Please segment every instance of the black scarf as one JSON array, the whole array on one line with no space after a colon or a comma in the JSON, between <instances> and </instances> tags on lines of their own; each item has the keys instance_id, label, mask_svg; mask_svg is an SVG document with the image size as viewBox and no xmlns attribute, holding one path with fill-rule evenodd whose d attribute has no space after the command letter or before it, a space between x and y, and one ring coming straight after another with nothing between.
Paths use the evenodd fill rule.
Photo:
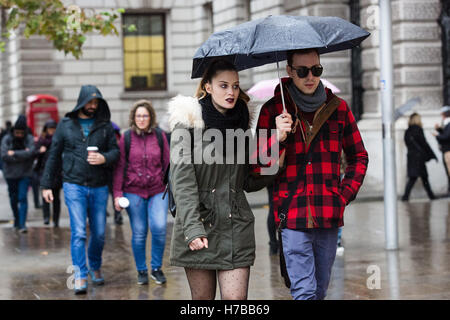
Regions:
<instances>
[{"instance_id":1,"label":"black scarf","mask_svg":"<svg viewBox=\"0 0 450 320\"><path fill-rule=\"evenodd\" d=\"M220 130L224 139L223 155L226 157L226 148L228 137L226 133L226 129L241 129L245 132L249 127L249 112L246 104L242 99L238 99L234 108L227 110L224 115L213 106L210 94L198 101L202 107L202 117L205 123L206 128L212 128ZM229 155L236 157L238 152L237 148L236 139L234 140L234 155Z\"/></svg>"},{"instance_id":2,"label":"black scarf","mask_svg":"<svg viewBox=\"0 0 450 320\"><path fill-rule=\"evenodd\" d=\"M210 94L198 101L202 107L202 117L204 121L207 128L213 128L221 130L225 133L225 129L237 129L242 128L245 132L249 127L249 114L248 109L246 104L242 99L238 99L233 109L229 109L223 114L215 108L212 102Z\"/></svg>"}]
</instances>

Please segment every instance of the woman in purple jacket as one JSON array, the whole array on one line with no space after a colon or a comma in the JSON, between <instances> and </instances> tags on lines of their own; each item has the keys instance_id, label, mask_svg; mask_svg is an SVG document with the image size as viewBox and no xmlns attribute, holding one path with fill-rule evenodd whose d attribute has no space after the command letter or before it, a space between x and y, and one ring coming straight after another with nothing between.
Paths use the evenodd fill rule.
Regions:
<instances>
[{"instance_id":1,"label":"woman in purple jacket","mask_svg":"<svg viewBox=\"0 0 450 320\"><path fill-rule=\"evenodd\" d=\"M129 148L127 172L123 173L126 167L125 134L123 134L119 142L120 158L114 172L113 192L115 209L120 211L119 199L123 197L127 198L130 204L126 209L128 213L132 231L132 248L138 273L138 284L148 284L148 271L146 263L146 240L149 226L152 235L151 262L151 277L158 284L166 283L166 279L161 269L165 244L168 206L167 198L162 199L165 187L163 180L165 170L169 163L169 147L165 135L162 135L163 141L163 151L160 149L156 132L156 117L155 112L150 102L146 100L140 100L133 105L129 119L131 135Z\"/></svg>"}]
</instances>

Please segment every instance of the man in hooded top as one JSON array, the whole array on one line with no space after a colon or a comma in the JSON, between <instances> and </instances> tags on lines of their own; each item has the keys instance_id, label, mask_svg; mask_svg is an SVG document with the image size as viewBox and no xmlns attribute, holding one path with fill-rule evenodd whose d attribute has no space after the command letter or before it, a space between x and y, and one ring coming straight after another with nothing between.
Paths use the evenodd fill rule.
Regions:
<instances>
[{"instance_id":1,"label":"man in hooded top","mask_svg":"<svg viewBox=\"0 0 450 320\"><path fill-rule=\"evenodd\" d=\"M77 104L73 110L67 113L58 125L54 135L42 178L41 185L45 201L52 202L54 196L52 190L58 168L62 168L63 176L63 188L65 200L69 212L71 231L71 250L72 260L75 272L75 294L87 293L87 276L90 275L94 285L104 285L104 279L100 269L102 262L102 255L106 222L106 211L108 196L108 181L112 168L119 156L119 151L113 127L110 120L110 111L107 103L97 87L90 85L82 85ZM89 219L90 238L88 248L88 254L89 270L86 263L86 218ZM97 151L88 151L87 147L97 147Z\"/></svg>"},{"instance_id":2,"label":"man in hooded top","mask_svg":"<svg viewBox=\"0 0 450 320\"><path fill-rule=\"evenodd\" d=\"M28 208L27 197L28 188L30 184L30 180L32 175L32 168L34 157L34 141L33 137L29 132L26 122L26 117L20 114L11 131L5 135L1 143L1 157L3 161L3 170L4 176L7 182L11 208L14 215L14 227L21 233L27 233L26 222Z\"/></svg>"}]
</instances>

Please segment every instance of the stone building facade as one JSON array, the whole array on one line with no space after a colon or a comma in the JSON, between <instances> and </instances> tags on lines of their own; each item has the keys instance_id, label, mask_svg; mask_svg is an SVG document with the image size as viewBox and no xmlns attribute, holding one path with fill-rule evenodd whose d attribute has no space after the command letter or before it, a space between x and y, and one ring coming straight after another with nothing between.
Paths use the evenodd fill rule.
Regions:
<instances>
[{"instance_id":1,"label":"stone building facade","mask_svg":"<svg viewBox=\"0 0 450 320\"><path fill-rule=\"evenodd\" d=\"M126 17L122 16L117 25L121 35L105 37L94 34L87 37L82 58L78 60L57 51L44 39L37 37L27 39L16 37L7 41L6 51L1 54L0 121L15 120L18 114L24 112L26 96L38 93L52 94L59 98L59 108L61 116L75 106L81 84L93 84L98 86L112 109L112 120L126 128L129 108L134 101L141 98L150 99L156 108L158 118L163 117L168 100L177 94L193 95L198 81L190 79L193 54L212 32L227 28L246 21L277 14L300 15L337 16L359 24L373 34L363 42L358 52L345 51L323 55L321 61L324 67L323 77L335 84L342 91L339 95L347 101L359 120L359 124L370 158L368 173L361 194L379 196L383 194L383 186L380 87L379 33L378 0L370 0L163 0L64 0L66 4L99 11L105 9L124 8ZM439 158L439 163L432 162L428 164L432 188L438 193L446 191L446 179L437 144L431 133L435 123L440 122L439 109L443 104L443 71L441 29L438 21L442 10L442 3L438 0L392 0L392 25L395 89L395 106L399 106L411 98L420 97L422 102L413 108L422 115L427 139ZM398 174L398 193L402 192L405 184L406 152L403 141L403 135L408 122L404 116L396 122L396 151ZM135 43L157 43L158 50L145 48L140 51L122 26L123 22L138 15L145 25L153 17L146 32ZM275 78L277 74L276 63L241 72L241 87L246 90L259 80ZM145 76L139 69L146 57L161 62L156 72L155 66L149 67L150 77ZM420 188L415 188L412 196L425 195ZM284 76L284 62L280 66Z\"/></svg>"}]
</instances>

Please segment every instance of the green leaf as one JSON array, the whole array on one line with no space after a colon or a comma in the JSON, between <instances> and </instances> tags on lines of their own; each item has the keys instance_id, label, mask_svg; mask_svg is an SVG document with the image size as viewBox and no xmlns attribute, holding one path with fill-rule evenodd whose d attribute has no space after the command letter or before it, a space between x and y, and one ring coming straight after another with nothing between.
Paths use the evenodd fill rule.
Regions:
<instances>
[{"instance_id":1,"label":"green leaf","mask_svg":"<svg viewBox=\"0 0 450 320\"><path fill-rule=\"evenodd\" d=\"M133 32L137 31L137 28L135 24L131 24L128 26L128 30L129 32Z\"/></svg>"}]
</instances>

